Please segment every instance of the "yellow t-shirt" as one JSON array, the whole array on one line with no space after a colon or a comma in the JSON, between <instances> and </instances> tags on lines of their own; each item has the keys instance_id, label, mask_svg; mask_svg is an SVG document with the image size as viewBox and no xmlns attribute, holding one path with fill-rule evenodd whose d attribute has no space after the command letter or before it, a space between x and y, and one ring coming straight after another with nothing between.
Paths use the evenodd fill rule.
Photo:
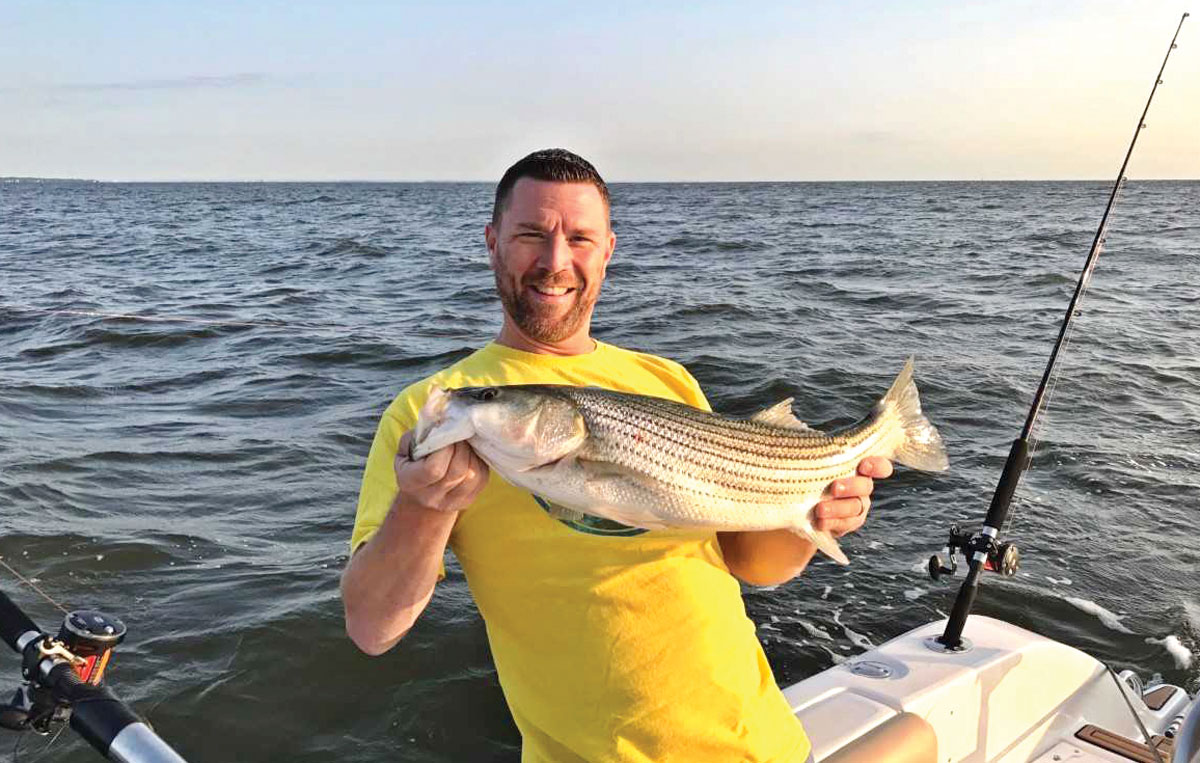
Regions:
<instances>
[{"instance_id":1,"label":"yellow t-shirt","mask_svg":"<svg viewBox=\"0 0 1200 763\"><path fill-rule=\"evenodd\" d=\"M522 739L524 763L691 763L749 761L805 761L810 743L778 688L742 602L739 585L726 569L715 533L690 530L641 530L602 520L568 524L548 514L537 498L492 474L486 487L457 521L450 540L486 625L500 682ZM595 386L668 398L709 409L699 386L683 367L671 361L598 343L594 352L572 356L534 355L493 343L402 392L384 413L368 458L351 543L355 549L381 525L397 489L392 464L400 436L412 427L432 384L449 387L539 383Z\"/></svg>"}]
</instances>

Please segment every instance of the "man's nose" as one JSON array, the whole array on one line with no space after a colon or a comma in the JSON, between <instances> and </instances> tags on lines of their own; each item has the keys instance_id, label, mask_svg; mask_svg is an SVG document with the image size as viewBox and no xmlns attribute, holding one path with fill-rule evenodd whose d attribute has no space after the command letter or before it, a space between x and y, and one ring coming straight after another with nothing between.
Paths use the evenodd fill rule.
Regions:
<instances>
[{"instance_id":1,"label":"man's nose","mask_svg":"<svg viewBox=\"0 0 1200 763\"><path fill-rule=\"evenodd\" d=\"M539 258L539 266L552 273L570 269L572 261L571 249L565 236L561 233L556 233L547 237Z\"/></svg>"}]
</instances>

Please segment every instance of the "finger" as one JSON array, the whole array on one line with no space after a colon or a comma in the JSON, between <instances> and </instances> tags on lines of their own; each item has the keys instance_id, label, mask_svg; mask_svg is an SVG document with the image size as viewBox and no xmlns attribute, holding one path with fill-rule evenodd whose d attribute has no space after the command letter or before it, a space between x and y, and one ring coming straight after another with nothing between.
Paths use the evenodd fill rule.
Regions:
<instances>
[{"instance_id":1,"label":"finger","mask_svg":"<svg viewBox=\"0 0 1200 763\"><path fill-rule=\"evenodd\" d=\"M413 463L418 466L421 481L426 485L430 485L440 482L445 476L455 451L454 446L446 446Z\"/></svg>"},{"instance_id":2,"label":"finger","mask_svg":"<svg viewBox=\"0 0 1200 763\"><path fill-rule=\"evenodd\" d=\"M469 466L472 452L468 444L464 440L453 444L453 452L445 474L444 480L452 485L456 485L462 481Z\"/></svg>"},{"instance_id":3,"label":"finger","mask_svg":"<svg viewBox=\"0 0 1200 763\"><path fill-rule=\"evenodd\" d=\"M835 537L840 537L845 534L856 531L865 523L869 506L869 499L864 497L825 502L824 506L819 504L817 508L817 515L813 523L815 530L828 532Z\"/></svg>"},{"instance_id":4,"label":"finger","mask_svg":"<svg viewBox=\"0 0 1200 763\"><path fill-rule=\"evenodd\" d=\"M486 484L488 475L488 466L476 457L474 462L467 467L465 477L460 483L446 492L441 501L441 505L447 510L463 510L467 508Z\"/></svg>"},{"instance_id":5,"label":"finger","mask_svg":"<svg viewBox=\"0 0 1200 763\"><path fill-rule=\"evenodd\" d=\"M890 477L893 472L893 464L889 459L878 456L866 457L861 461L858 467L858 474L879 479L884 479Z\"/></svg>"},{"instance_id":6,"label":"finger","mask_svg":"<svg viewBox=\"0 0 1200 763\"><path fill-rule=\"evenodd\" d=\"M839 520L864 516L870 505L870 499L866 497L853 497L842 499L828 500L817 504L814 508L814 525L818 530L823 529L822 522L828 520Z\"/></svg>"},{"instance_id":7,"label":"finger","mask_svg":"<svg viewBox=\"0 0 1200 763\"><path fill-rule=\"evenodd\" d=\"M873 490L873 481L871 477L856 476L835 480L830 487L830 493L835 498L852 498L858 496L869 496Z\"/></svg>"},{"instance_id":8,"label":"finger","mask_svg":"<svg viewBox=\"0 0 1200 763\"><path fill-rule=\"evenodd\" d=\"M839 538L850 533L855 532L861 528L865 521L863 517L833 520L828 520L825 526L817 529L827 532L835 538Z\"/></svg>"},{"instance_id":9,"label":"finger","mask_svg":"<svg viewBox=\"0 0 1200 763\"><path fill-rule=\"evenodd\" d=\"M472 449L470 449L470 467L476 476L476 480L485 483L489 476L490 470L486 462Z\"/></svg>"},{"instance_id":10,"label":"finger","mask_svg":"<svg viewBox=\"0 0 1200 763\"><path fill-rule=\"evenodd\" d=\"M407 460L413 460L411 457L413 436L414 437L412 430L408 430L401 437L398 444L397 456Z\"/></svg>"},{"instance_id":11,"label":"finger","mask_svg":"<svg viewBox=\"0 0 1200 763\"><path fill-rule=\"evenodd\" d=\"M478 493L476 486L469 482L465 482L455 487L446 493L440 502L439 507L444 511L462 511L469 507Z\"/></svg>"},{"instance_id":12,"label":"finger","mask_svg":"<svg viewBox=\"0 0 1200 763\"><path fill-rule=\"evenodd\" d=\"M453 450L450 462L443 477L430 485L434 503L448 507L450 494L465 483L472 483L478 474L471 466L472 451L464 441L446 447Z\"/></svg>"}]
</instances>

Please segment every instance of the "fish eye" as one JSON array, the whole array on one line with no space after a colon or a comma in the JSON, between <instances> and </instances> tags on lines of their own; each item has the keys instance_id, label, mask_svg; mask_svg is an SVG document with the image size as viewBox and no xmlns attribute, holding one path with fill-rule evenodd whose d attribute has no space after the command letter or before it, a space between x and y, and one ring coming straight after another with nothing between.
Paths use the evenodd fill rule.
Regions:
<instances>
[{"instance_id":1,"label":"fish eye","mask_svg":"<svg viewBox=\"0 0 1200 763\"><path fill-rule=\"evenodd\" d=\"M488 387L478 390L475 394L476 399L483 401L489 401L495 398L499 394L499 390L494 387Z\"/></svg>"}]
</instances>

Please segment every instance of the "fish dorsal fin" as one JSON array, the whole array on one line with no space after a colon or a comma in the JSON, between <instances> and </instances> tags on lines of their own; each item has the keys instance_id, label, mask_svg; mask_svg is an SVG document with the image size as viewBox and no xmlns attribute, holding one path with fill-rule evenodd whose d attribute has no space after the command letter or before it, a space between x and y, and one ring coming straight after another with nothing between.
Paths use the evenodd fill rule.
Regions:
<instances>
[{"instance_id":1,"label":"fish dorsal fin","mask_svg":"<svg viewBox=\"0 0 1200 763\"><path fill-rule=\"evenodd\" d=\"M792 411L793 398L790 397L751 416L750 420L760 423L805 431L812 430L809 426L795 417Z\"/></svg>"}]
</instances>

